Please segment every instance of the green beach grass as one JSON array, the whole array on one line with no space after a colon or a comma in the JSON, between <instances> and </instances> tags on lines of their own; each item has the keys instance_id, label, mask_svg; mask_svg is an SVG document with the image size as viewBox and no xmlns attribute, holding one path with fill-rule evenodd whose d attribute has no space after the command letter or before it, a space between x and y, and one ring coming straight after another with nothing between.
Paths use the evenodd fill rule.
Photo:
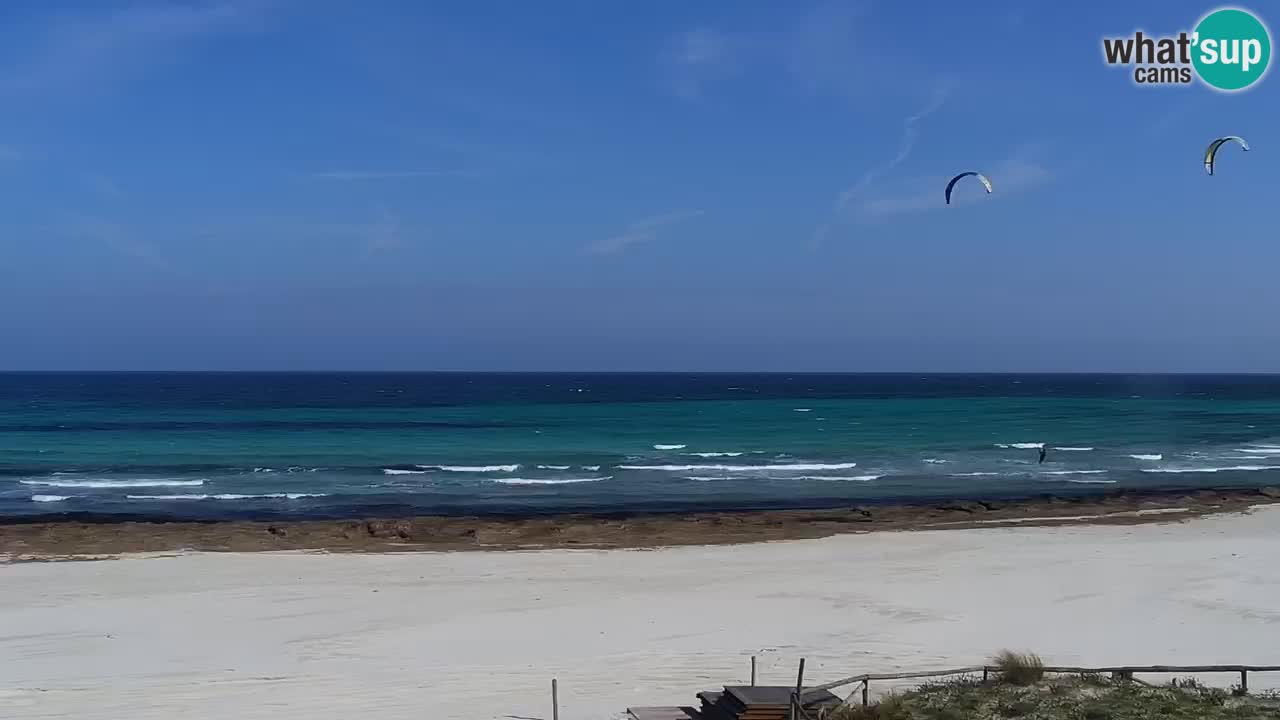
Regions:
<instances>
[{"instance_id":1,"label":"green beach grass","mask_svg":"<svg viewBox=\"0 0 1280 720\"><path fill-rule=\"evenodd\" d=\"M1046 675L1041 660L1034 654L1002 651L991 662L1000 669L986 682L971 676L928 683L909 691L893 694L868 707L850 706L823 713L822 720L997 720L1018 718L1029 720L1280 720L1280 695L1273 693L1240 694L1238 690L1204 686L1193 679L1176 679L1162 686L1098 675Z\"/></svg>"}]
</instances>

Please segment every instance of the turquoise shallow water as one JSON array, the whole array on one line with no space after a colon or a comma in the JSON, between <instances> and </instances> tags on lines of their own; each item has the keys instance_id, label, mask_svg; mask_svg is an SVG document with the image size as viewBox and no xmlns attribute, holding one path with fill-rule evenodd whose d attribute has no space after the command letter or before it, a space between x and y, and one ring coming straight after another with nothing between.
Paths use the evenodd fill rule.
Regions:
<instances>
[{"instance_id":1,"label":"turquoise shallow water","mask_svg":"<svg viewBox=\"0 0 1280 720\"><path fill-rule=\"evenodd\" d=\"M1093 492L1121 488L1256 486L1280 483L1280 378L1255 376L591 374L426 374L0 373L0 516L85 513L203 518L271 516L337 517L375 513L525 513L562 511L825 506L882 500ZM1046 462L1037 463L1037 444L1048 447Z\"/></svg>"}]
</instances>

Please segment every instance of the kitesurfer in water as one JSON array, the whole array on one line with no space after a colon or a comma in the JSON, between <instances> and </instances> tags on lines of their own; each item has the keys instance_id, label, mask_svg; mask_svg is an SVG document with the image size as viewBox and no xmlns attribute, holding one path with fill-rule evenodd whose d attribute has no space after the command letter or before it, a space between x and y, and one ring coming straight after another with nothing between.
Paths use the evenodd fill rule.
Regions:
<instances>
[{"instance_id":1,"label":"kitesurfer in water","mask_svg":"<svg viewBox=\"0 0 1280 720\"><path fill-rule=\"evenodd\" d=\"M1039 455L1038 464L1042 464L1045 460L1047 453L1046 447L1042 444L1039 449Z\"/></svg>"}]
</instances>

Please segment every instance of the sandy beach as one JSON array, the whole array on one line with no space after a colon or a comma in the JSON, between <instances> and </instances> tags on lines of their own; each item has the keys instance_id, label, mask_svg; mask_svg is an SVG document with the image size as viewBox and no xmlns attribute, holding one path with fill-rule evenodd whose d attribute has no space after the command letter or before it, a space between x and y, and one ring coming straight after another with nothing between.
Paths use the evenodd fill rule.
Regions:
<instances>
[{"instance_id":1,"label":"sandy beach","mask_svg":"<svg viewBox=\"0 0 1280 720\"><path fill-rule=\"evenodd\" d=\"M686 703L696 691L747 680L750 655L759 655L761 683L790 683L802 655L815 684L855 672L944 667L980 661L1000 647L1031 648L1053 663L1275 663L1280 614L1280 508L1160 524L1023 527L871 533L770 543L643 550L550 550L492 553L203 553L94 562L23 563L0 566L0 716L19 719L280 718L550 718L549 680L559 677L564 720L613 718L630 705ZM1258 689L1280 685L1280 676L1250 678Z\"/></svg>"}]
</instances>

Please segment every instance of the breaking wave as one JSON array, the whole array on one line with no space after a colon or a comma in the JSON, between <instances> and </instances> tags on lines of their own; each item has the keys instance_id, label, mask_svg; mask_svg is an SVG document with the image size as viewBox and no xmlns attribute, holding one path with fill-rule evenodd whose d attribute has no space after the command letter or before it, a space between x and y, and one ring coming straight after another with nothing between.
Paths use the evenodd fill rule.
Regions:
<instances>
[{"instance_id":1,"label":"breaking wave","mask_svg":"<svg viewBox=\"0 0 1280 720\"><path fill-rule=\"evenodd\" d=\"M305 498L322 497L329 496L325 493L269 493L265 494L184 494L162 495L126 495L127 500L136 500L175 501L184 500L244 500L267 499L284 499L293 500Z\"/></svg>"},{"instance_id":2,"label":"breaking wave","mask_svg":"<svg viewBox=\"0 0 1280 720\"><path fill-rule=\"evenodd\" d=\"M734 465L712 464L684 465L621 465L617 468L624 470L681 472L708 470L715 470L729 472L788 471L813 471L850 469L856 467L857 463L835 463L831 464L811 463L778 464L770 465Z\"/></svg>"},{"instance_id":3,"label":"breaking wave","mask_svg":"<svg viewBox=\"0 0 1280 720\"><path fill-rule=\"evenodd\" d=\"M97 489L159 487L192 487L204 485L205 479L184 480L159 478L157 479L113 480L92 479L88 480L67 480L63 479L49 480L21 480L20 484L31 486Z\"/></svg>"},{"instance_id":4,"label":"breaking wave","mask_svg":"<svg viewBox=\"0 0 1280 720\"><path fill-rule=\"evenodd\" d=\"M551 479L513 478L503 478L495 479L494 482L510 485L553 485L597 482L607 480L612 476L605 476L603 477L579 478Z\"/></svg>"},{"instance_id":5,"label":"breaking wave","mask_svg":"<svg viewBox=\"0 0 1280 720\"><path fill-rule=\"evenodd\" d=\"M1241 465L1243 466L1210 467L1192 468L1143 468L1140 472L1149 473L1171 473L1175 474L1190 473L1212 473L1238 471L1257 471L1280 470L1280 466Z\"/></svg>"},{"instance_id":6,"label":"breaking wave","mask_svg":"<svg viewBox=\"0 0 1280 720\"><path fill-rule=\"evenodd\" d=\"M518 464L505 464L503 465L465 466L437 465L420 465L416 467L421 470L435 470L447 472L469 473L514 472L520 467Z\"/></svg>"},{"instance_id":7,"label":"breaking wave","mask_svg":"<svg viewBox=\"0 0 1280 720\"><path fill-rule=\"evenodd\" d=\"M70 496L52 495L36 494L31 497L31 501L39 503L58 502L67 500Z\"/></svg>"}]
</instances>

